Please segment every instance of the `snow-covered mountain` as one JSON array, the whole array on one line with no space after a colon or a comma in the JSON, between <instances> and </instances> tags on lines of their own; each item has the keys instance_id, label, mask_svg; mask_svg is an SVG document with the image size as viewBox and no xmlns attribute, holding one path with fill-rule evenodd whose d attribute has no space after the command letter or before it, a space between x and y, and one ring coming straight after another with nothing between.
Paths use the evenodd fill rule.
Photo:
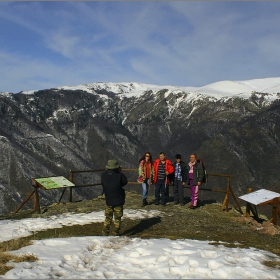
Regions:
<instances>
[{"instance_id":1,"label":"snow-covered mountain","mask_svg":"<svg viewBox=\"0 0 280 280\"><path fill-rule=\"evenodd\" d=\"M232 97L249 98L253 93L261 93L265 94L265 98L269 100L274 100L280 98L280 77L273 78L257 79L239 81L222 81L203 86L204 87L185 87L166 85L163 86L159 85L146 84L133 82L131 83L125 82L121 83L103 82L92 83L75 86L66 86L58 87L57 90L82 90L90 93L94 93L97 91L103 90L128 97L138 97L145 92L149 91L156 92L166 89L170 92L174 93L179 92L185 92L195 94L200 94L220 100L220 99ZM36 91L27 91L23 93L31 94Z\"/></svg>"},{"instance_id":2,"label":"snow-covered mountain","mask_svg":"<svg viewBox=\"0 0 280 280\"><path fill-rule=\"evenodd\" d=\"M256 92L261 93L267 94L269 99L274 99L279 98L280 90L280 77L275 78L257 79L252 80L238 81L223 81L214 83L201 87L195 87L163 86L147 84L135 83L96 83L81 85L75 87L71 86L64 86L57 89L69 89L73 90L78 89L84 90L88 92L91 92L104 89L110 92L127 96L127 97L136 96L140 96L143 92L150 91L156 92L162 90L167 89L171 92L183 92L201 94L218 99L225 97L236 97L249 98L251 94Z\"/></svg>"},{"instance_id":3,"label":"snow-covered mountain","mask_svg":"<svg viewBox=\"0 0 280 280\"><path fill-rule=\"evenodd\" d=\"M175 154L181 153L186 162L189 154L194 152L203 158L209 172L228 174L234 175L233 185L236 195L246 193L247 187L260 188L264 186L276 191L280 186L280 176L278 171L280 167L280 102L279 98L280 86L280 77L245 81L222 81L199 88L151 85L136 83L96 83L74 86L66 86L43 90L23 92L17 94L7 93L0 94L0 149L0 208L3 213L14 209L32 191L31 178L63 175L69 178L69 170L99 169L106 165L108 159L115 158L125 167L136 168L141 155L148 150L156 157L163 150L172 161ZM85 188L74 191L76 199L95 197L101 190L97 188ZM41 193L44 203L52 203L60 198L60 192L45 192ZM223 187L224 183L218 178L211 178L211 184ZM263 159L269 159L269 168L263 164ZM99 180L88 175L85 181ZM131 180L135 180L136 175L131 174Z\"/></svg>"}]
</instances>

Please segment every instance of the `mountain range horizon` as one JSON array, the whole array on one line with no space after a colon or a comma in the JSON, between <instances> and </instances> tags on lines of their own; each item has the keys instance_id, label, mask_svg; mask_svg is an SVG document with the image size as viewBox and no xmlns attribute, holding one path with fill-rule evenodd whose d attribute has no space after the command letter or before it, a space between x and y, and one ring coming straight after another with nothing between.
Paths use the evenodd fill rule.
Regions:
<instances>
[{"instance_id":1,"label":"mountain range horizon","mask_svg":"<svg viewBox=\"0 0 280 280\"><path fill-rule=\"evenodd\" d=\"M17 93L0 93L0 147L2 152L0 156L0 210L3 214L15 209L32 190L31 178L39 178L51 176L62 176L69 177L69 170L99 169L107 164L108 159L116 158L122 166L129 168L137 168L138 161L145 151L150 151L155 158L160 151L165 151L168 158L173 159L177 153L182 154L185 161L190 153L195 153L202 157L208 172L234 175L233 186L236 196L245 194L249 186L255 190L265 187L276 192L280 185L280 176L278 171L280 167L280 77L231 82L230 81L219 82L199 88L149 85L138 83L96 83L73 86L69 86ZM74 194L77 200L97 196L101 190L97 188L75 189ZM61 193L44 191L41 196L46 204L59 199ZM225 182L212 177L207 186L224 187ZM263 158L269 158L269 168L263 164ZM82 181L99 180L93 176L89 176ZM219 200L217 196L208 197Z\"/></svg>"},{"instance_id":2,"label":"mountain range horizon","mask_svg":"<svg viewBox=\"0 0 280 280\"><path fill-rule=\"evenodd\" d=\"M82 84L76 86L72 85L55 87L54 89L73 90L84 90L88 92L92 92L96 89L104 89L117 94L130 94L130 96L136 96L145 91L151 90L156 91L164 89L169 89L173 91L180 91L203 94L217 98L230 97L237 96L247 98L254 92L270 94L271 95L276 94L275 98L279 97L278 93L280 92L280 77L271 77L269 78L259 78L247 80L241 80L237 81L231 80L224 80L208 84L200 87L188 86L160 85L135 82L98 82ZM33 93L43 89L22 91L19 93L29 94L33 94ZM0 92L1 93L9 93L7 92Z\"/></svg>"}]
</instances>

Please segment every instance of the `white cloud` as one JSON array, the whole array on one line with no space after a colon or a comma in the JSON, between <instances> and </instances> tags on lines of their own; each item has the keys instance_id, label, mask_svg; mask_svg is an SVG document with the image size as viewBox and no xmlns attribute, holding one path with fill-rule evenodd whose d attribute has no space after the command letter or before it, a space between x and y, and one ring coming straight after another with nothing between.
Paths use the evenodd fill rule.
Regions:
<instances>
[{"instance_id":1,"label":"white cloud","mask_svg":"<svg viewBox=\"0 0 280 280\"><path fill-rule=\"evenodd\" d=\"M46 43L48 47L56 52L61 54L65 57L72 59L78 47L79 37L77 36L67 36L58 32L51 34L44 40L48 41ZM78 52L77 55L79 54Z\"/></svg>"}]
</instances>

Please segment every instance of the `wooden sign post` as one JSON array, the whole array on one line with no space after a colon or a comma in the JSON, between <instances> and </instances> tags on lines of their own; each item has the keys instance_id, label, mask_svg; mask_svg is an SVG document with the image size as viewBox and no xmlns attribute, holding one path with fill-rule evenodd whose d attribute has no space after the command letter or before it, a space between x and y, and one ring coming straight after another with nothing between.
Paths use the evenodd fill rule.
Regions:
<instances>
[{"instance_id":1,"label":"wooden sign post","mask_svg":"<svg viewBox=\"0 0 280 280\"><path fill-rule=\"evenodd\" d=\"M250 192L248 189L249 193L239 197L241 199L247 202L246 207L246 216L250 217L250 211L252 212L255 218L255 219L259 219L257 211L256 206L260 206L265 205L267 204L272 206L272 219L269 220L274 224L276 224L277 220L277 214L280 218L280 209L277 207L279 206L280 194L269 190L264 189L260 189L260 190L254 192Z\"/></svg>"},{"instance_id":2,"label":"wooden sign post","mask_svg":"<svg viewBox=\"0 0 280 280\"><path fill-rule=\"evenodd\" d=\"M40 188L44 190L48 190L55 189L64 188L63 192L63 194L66 188L71 187L69 188L75 187L74 183L73 183L64 177L62 176L56 176L56 177L36 178L31 178L31 179L33 183L34 189L31 193L16 210L15 213L17 213L28 200L34 195L34 210L38 212L39 213L41 213L40 206L39 195L38 188Z\"/></svg>"}]
</instances>

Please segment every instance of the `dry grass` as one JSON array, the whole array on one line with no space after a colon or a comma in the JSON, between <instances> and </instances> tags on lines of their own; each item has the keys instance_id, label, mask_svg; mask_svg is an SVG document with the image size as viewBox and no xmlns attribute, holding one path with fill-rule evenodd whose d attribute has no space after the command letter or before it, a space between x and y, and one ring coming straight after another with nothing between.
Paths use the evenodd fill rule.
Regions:
<instances>
[{"instance_id":1,"label":"dry grass","mask_svg":"<svg viewBox=\"0 0 280 280\"><path fill-rule=\"evenodd\" d=\"M0 243L0 275L3 275L15 266L7 264L10 262L33 262L37 260L38 260L38 258L32 254L20 254L16 255L9 252L12 251L17 250L23 247L30 245L32 243L29 241L20 239L18 240L12 240L5 242Z\"/></svg>"},{"instance_id":2,"label":"dry grass","mask_svg":"<svg viewBox=\"0 0 280 280\"><path fill-rule=\"evenodd\" d=\"M273 261L264 261L263 264L267 266L272 268L276 268L280 269L280 261L275 261L271 260Z\"/></svg>"}]
</instances>

